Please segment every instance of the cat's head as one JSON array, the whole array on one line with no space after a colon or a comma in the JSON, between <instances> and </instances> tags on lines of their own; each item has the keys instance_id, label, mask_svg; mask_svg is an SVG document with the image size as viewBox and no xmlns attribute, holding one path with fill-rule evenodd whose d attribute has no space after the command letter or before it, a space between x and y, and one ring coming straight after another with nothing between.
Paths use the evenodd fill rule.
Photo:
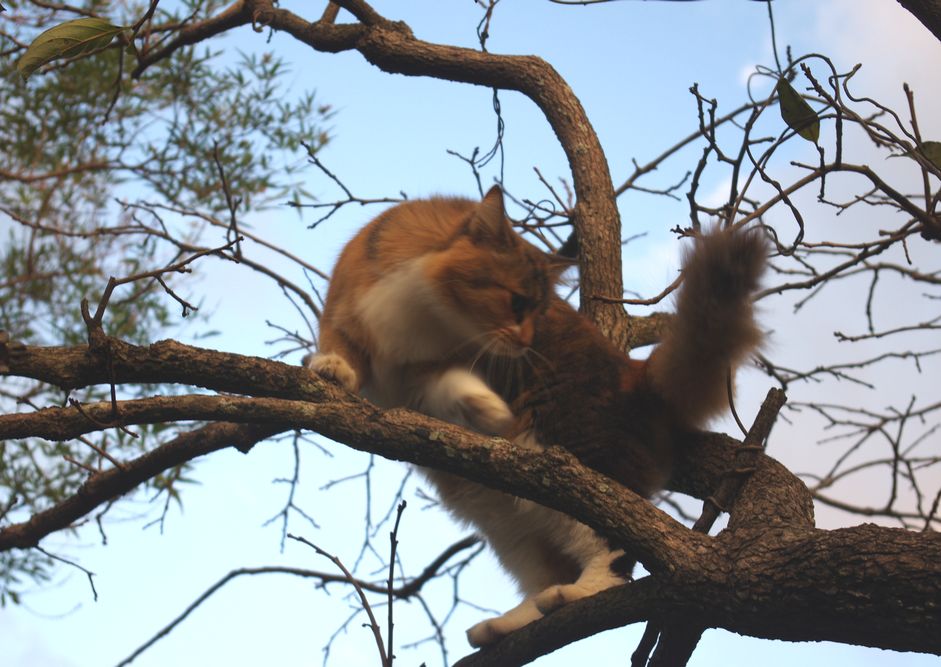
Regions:
<instances>
[{"instance_id":1,"label":"cat's head","mask_svg":"<svg viewBox=\"0 0 941 667\"><path fill-rule=\"evenodd\" d=\"M562 273L573 263L569 260L545 253L524 240L514 232L505 214L502 189L495 185L479 203L472 207L448 247L434 256L427 266L427 277L434 288L443 307L468 323L467 344L496 355L514 357L523 354L533 341L534 319L547 308Z\"/></svg>"}]
</instances>

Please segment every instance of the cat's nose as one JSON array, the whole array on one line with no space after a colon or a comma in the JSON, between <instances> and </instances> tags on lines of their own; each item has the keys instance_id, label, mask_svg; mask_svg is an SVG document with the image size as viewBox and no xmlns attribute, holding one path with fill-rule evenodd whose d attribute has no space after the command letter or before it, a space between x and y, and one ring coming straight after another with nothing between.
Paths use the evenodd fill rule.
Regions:
<instances>
[{"instance_id":1,"label":"cat's nose","mask_svg":"<svg viewBox=\"0 0 941 667\"><path fill-rule=\"evenodd\" d=\"M534 332L534 328L531 319L525 319L519 324L515 325L510 328L513 335L519 345L524 348L528 348L532 344Z\"/></svg>"}]
</instances>

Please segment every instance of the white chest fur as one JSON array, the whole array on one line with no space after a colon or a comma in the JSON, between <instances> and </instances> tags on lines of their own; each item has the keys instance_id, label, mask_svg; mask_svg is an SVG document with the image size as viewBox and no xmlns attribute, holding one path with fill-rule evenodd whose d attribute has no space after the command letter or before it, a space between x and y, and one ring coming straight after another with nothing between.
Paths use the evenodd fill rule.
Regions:
<instances>
[{"instance_id":1,"label":"white chest fur","mask_svg":"<svg viewBox=\"0 0 941 667\"><path fill-rule=\"evenodd\" d=\"M363 389L367 397L381 405L410 405L413 401L412 393L415 389L414 366L446 360L473 336L475 328L465 313L445 303L425 277L424 258L419 258L386 275L361 298L357 305L357 315L368 331L374 346L372 357L372 383Z\"/></svg>"}]
</instances>

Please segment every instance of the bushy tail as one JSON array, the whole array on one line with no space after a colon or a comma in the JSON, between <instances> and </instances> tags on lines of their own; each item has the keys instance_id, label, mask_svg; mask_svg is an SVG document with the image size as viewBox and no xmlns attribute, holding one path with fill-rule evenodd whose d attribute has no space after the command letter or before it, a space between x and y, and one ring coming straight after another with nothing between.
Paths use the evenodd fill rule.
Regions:
<instances>
[{"instance_id":1,"label":"bushy tail","mask_svg":"<svg viewBox=\"0 0 941 667\"><path fill-rule=\"evenodd\" d=\"M684 258L683 282L677 294L675 319L659 345L651 355L648 368L655 391L668 401L687 426L700 426L727 407L727 373L732 373L761 342L762 334L754 319L751 299L765 267L767 248L760 232L717 230L696 238Z\"/></svg>"}]
</instances>

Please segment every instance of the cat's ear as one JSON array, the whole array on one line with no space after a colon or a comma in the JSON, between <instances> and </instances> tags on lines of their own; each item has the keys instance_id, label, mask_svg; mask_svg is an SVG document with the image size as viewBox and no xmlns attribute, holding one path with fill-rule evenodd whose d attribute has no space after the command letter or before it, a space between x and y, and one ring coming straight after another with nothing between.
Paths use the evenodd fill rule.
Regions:
<instances>
[{"instance_id":1,"label":"cat's ear","mask_svg":"<svg viewBox=\"0 0 941 667\"><path fill-rule=\"evenodd\" d=\"M568 257L555 253L542 253L547 263L549 276L550 275L553 283L560 281L563 274L569 269L577 265L577 259Z\"/></svg>"},{"instance_id":2,"label":"cat's ear","mask_svg":"<svg viewBox=\"0 0 941 667\"><path fill-rule=\"evenodd\" d=\"M495 185L489 190L475 210L469 222L468 233L475 242L504 246L511 244L515 235L505 215L503 192L499 186Z\"/></svg>"}]
</instances>

